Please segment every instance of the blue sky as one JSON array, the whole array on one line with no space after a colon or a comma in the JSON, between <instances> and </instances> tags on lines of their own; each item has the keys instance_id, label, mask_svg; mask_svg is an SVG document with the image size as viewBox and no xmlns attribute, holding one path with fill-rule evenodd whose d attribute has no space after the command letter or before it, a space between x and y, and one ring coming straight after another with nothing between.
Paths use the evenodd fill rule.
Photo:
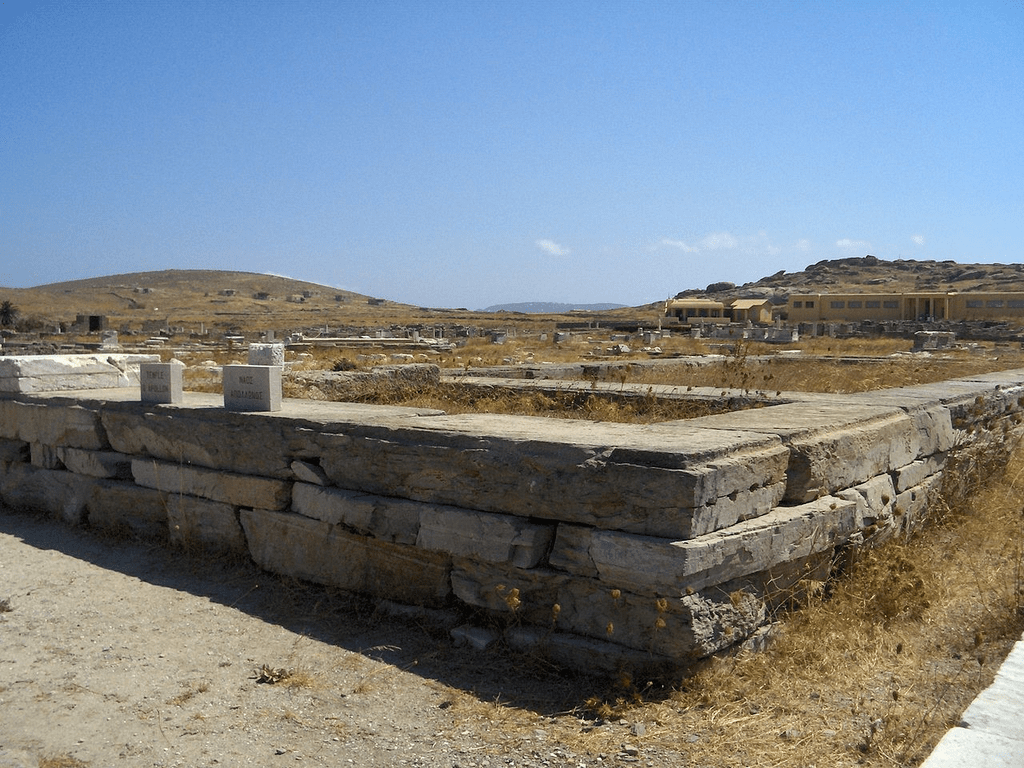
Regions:
<instances>
[{"instance_id":1,"label":"blue sky","mask_svg":"<svg viewBox=\"0 0 1024 768\"><path fill-rule=\"evenodd\" d=\"M647 303L722 279L740 283L844 255L987 262L1020 262L1024 202L1024 2L1001 2L642 2L369 1L327 2L24 2L0 0L0 286L22 287L107 274L174 268L203 268L269 272L419 305L475 308L516 301Z\"/></svg>"}]
</instances>

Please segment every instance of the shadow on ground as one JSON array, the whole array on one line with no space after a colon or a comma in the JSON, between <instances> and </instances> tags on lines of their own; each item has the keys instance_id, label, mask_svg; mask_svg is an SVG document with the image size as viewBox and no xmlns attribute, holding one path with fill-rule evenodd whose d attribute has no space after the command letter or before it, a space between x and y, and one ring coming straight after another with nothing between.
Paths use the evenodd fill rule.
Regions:
<instances>
[{"instance_id":1,"label":"shadow on ground","mask_svg":"<svg viewBox=\"0 0 1024 768\"><path fill-rule=\"evenodd\" d=\"M235 558L177 550L161 540L115 537L85 528L72 527L47 516L0 506L0 531L40 550L51 550L156 585L196 595L246 613L261 620L468 693L478 699L528 710L540 715L587 714L587 702L623 696L617 682L557 669L540 658L516 653L498 644L485 652L455 647L446 627L433 618L401 619L378 609L376 602L342 591L285 578L260 570L244 556ZM660 691L649 684L644 692L648 698Z\"/></svg>"}]
</instances>

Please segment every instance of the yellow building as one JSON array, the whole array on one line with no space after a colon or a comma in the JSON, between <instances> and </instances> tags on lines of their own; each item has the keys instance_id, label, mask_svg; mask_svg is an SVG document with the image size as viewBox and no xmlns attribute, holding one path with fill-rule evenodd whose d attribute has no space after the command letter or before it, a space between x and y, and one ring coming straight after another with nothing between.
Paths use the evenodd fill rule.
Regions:
<instances>
[{"instance_id":1,"label":"yellow building","mask_svg":"<svg viewBox=\"0 0 1024 768\"><path fill-rule=\"evenodd\" d=\"M681 323L730 323L730 318L726 316L726 305L722 302L708 299L684 298L682 299L672 299L666 302L666 316L678 318Z\"/></svg>"},{"instance_id":2,"label":"yellow building","mask_svg":"<svg viewBox=\"0 0 1024 768\"><path fill-rule=\"evenodd\" d=\"M889 321L947 320L956 321L987 320L1024 322L1024 292L915 292L905 293L790 294L787 310L787 321L791 323L806 322L846 322L866 320Z\"/></svg>"},{"instance_id":3,"label":"yellow building","mask_svg":"<svg viewBox=\"0 0 1024 768\"><path fill-rule=\"evenodd\" d=\"M766 299L735 299L730 302L727 311L733 322L742 323L750 322L756 324L767 324L772 322L772 303Z\"/></svg>"}]
</instances>

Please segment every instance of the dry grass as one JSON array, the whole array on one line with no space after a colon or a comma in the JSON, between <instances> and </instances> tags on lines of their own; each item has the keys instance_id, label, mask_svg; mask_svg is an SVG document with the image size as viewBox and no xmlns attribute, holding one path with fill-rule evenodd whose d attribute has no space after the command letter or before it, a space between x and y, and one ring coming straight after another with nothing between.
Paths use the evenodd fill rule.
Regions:
<instances>
[{"instance_id":1,"label":"dry grass","mask_svg":"<svg viewBox=\"0 0 1024 768\"><path fill-rule=\"evenodd\" d=\"M400 382L376 382L320 388L329 400L396 405L438 409L450 414L467 413L494 413L539 416L567 419L582 419L611 422L645 423L694 418L735 409L736 405L723 401L695 401L662 399L650 393L631 394L623 393L566 391L550 392L526 392L510 388L447 382L429 385L411 385Z\"/></svg>"},{"instance_id":2,"label":"dry grass","mask_svg":"<svg viewBox=\"0 0 1024 768\"><path fill-rule=\"evenodd\" d=\"M183 684L183 690L178 694L167 701L166 704L180 707L187 703L199 695L209 691L210 685L208 681L198 681Z\"/></svg>"},{"instance_id":3,"label":"dry grass","mask_svg":"<svg viewBox=\"0 0 1024 768\"><path fill-rule=\"evenodd\" d=\"M62 754L64 755L51 755L40 758L37 763L38 768L88 768L89 763L81 760L70 755Z\"/></svg>"},{"instance_id":4,"label":"dry grass","mask_svg":"<svg viewBox=\"0 0 1024 768\"><path fill-rule=\"evenodd\" d=\"M1024 355L1020 349L1002 349L998 355L989 350L979 353L960 351L925 357L905 355L867 358L864 352L843 352L844 356L808 358L817 345L810 345L802 356L772 355L768 357L755 357L758 351L744 345L717 366L661 366L656 369L637 367L615 374L615 380L636 384L663 384L684 387L716 387L756 391L801 391L845 394L931 383L967 376L1024 366ZM892 343L880 342L870 346L876 352ZM831 346L825 354L832 355Z\"/></svg>"}]
</instances>

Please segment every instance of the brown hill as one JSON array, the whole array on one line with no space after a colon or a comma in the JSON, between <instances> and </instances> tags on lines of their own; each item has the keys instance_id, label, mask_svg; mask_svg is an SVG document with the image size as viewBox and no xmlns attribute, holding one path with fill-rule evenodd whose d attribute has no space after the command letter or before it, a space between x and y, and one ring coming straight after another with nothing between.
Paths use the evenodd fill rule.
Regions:
<instances>
[{"instance_id":1,"label":"brown hill","mask_svg":"<svg viewBox=\"0 0 1024 768\"><path fill-rule=\"evenodd\" d=\"M790 293L854 293L933 291L1024 291L1024 264L963 264L952 261L926 261L904 260L887 261L869 256L819 261L796 273L779 272L754 282L738 286L728 283L716 283L701 289L682 291L679 296L705 295L711 297L729 296L770 297L782 303Z\"/></svg>"}]
</instances>

